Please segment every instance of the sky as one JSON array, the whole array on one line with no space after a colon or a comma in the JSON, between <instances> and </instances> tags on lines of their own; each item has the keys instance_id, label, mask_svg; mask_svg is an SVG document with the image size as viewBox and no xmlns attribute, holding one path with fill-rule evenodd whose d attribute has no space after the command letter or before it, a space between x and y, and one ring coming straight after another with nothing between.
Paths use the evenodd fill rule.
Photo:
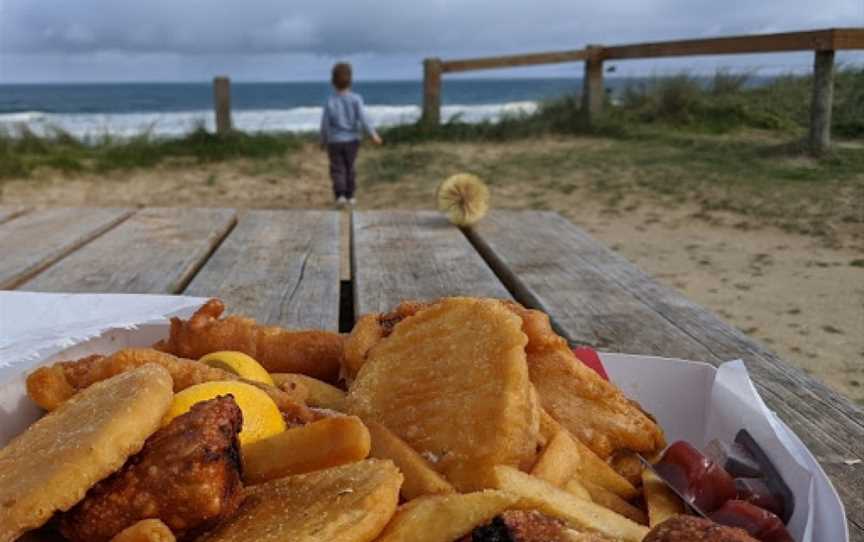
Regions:
<instances>
[{"instance_id":1,"label":"sky","mask_svg":"<svg viewBox=\"0 0 864 542\"><path fill-rule=\"evenodd\" d=\"M357 80L420 79L422 58L435 56L446 59L553 50L578 49L589 43L614 44L864 25L864 0L534 0L275 0L0 0L0 82L208 81L216 74L226 74L236 81L324 80L335 59L353 62ZM712 72L718 67L753 70L763 74L807 70L812 64L812 52L624 61L616 63L616 75L650 75L679 71ZM468 77L524 77L571 76L581 74L581 64L562 64L518 69L471 72ZM841 63L864 64L864 52L837 54Z\"/></svg>"}]
</instances>

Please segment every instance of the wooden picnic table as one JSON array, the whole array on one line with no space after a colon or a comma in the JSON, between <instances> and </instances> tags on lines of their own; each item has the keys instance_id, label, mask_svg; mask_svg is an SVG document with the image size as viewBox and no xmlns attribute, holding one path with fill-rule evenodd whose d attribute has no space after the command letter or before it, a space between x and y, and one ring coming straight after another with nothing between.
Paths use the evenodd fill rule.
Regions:
<instances>
[{"instance_id":1,"label":"wooden picnic table","mask_svg":"<svg viewBox=\"0 0 864 542\"><path fill-rule=\"evenodd\" d=\"M555 212L495 211L477 227L463 232L432 211L363 211L348 213L328 211L149 208L144 209L64 208L33 209L0 207L0 289L60 292L108 292L179 294L222 297L231 311L249 314L261 321L297 328L308 327L347 331L359 314L387 310L404 298L428 299L457 294L511 298L549 313L557 330L575 344L587 344L602 350L700 360L716 365L731 359L742 358L766 403L794 430L822 464L845 503L852 541L864 541L864 410L784 361L709 311L659 283ZM350 271L343 263L350 253ZM344 239L350 222L350 242Z\"/></svg>"}]
</instances>

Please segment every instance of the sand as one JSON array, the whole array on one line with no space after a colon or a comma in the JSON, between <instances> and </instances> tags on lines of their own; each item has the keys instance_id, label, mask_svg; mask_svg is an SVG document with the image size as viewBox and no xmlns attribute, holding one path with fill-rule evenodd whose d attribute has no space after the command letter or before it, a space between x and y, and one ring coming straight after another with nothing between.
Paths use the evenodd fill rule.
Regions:
<instances>
[{"instance_id":1,"label":"sand","mask_svg":"<svg viewBox=\"0 0 864 542\"><path fill-rule=\"evenodd\" d=\"M854 263L864 257L859 234L827 244L823 238L788 232L733 213L705 212L703 208L686 200L673 206L644 199L612 204L595 191L581 186L577 174L566 192L527 182L501 182L492 184L493 206L512 208L541 208L557 210L664 283L682 291L686 296L707 307L772 350L860 404L864 404L864 267ZM116 173L107 178L90 176L68 177L45 171L35 179L8 181L1 185L0 204L127 206L209 206L285 208L326 208L331 206L325 157L311 145L285 165L285 171L245 161L197 166L165 165L150 170ZM359 208L428 208L433 205L434 181L440 173L433 170L425 175L409 176L397 184L360 182ZM462 146L454 151L463 157L508 151L506 146Z\"/></svg>"}]
</instances>

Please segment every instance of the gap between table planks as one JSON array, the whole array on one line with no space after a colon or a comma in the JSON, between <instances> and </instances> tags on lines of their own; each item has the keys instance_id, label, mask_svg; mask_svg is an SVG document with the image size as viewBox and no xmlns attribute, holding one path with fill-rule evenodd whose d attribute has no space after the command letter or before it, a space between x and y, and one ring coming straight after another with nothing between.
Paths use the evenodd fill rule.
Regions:
<instances>
[{"instance_id":1,"label":"gap between table planks","mask_svg":"<svg viewBox=\"0 0 864 542\"><path fill-rule=\"evenodd\" d=\"M511 298L509 292L459 230L448 223L440 213L429 211L354 211L352 215L352 276L354 287L354 314L358 316L372 312L388 312L402 300L411 299L425 300L448 296L467 295L485 297Z\"/></svg>"},{"instance_id":2,"label":"gap between table planks","mask_svg":"<svg viewBox=\"0 0 864 542\"><path fill-rule=\"evenodd\" d=\"M221 297L230 313L248 315L263 323L289 327L337 330L339 322L340 213L332 211L286 211L263 210L242 212L237 225L184 290L184 295Z\"/></svg>"},{"instance_id":3,"label":"gap between table planks","mask_svg":"<svg viewBox=\"0 0 864 542\"><path fill-rule=\"evenodd\" d=\"M226 209L147 208L137 212L123 223L68 256L21 286L24 290L65 292L174 293L180 292L236 222L235 211Z\"/></svg>"},{"instance_id":4,"label":"gap between table planks","mask_svg":"<svg viewBox=\"0 0 864 542\"><path fill-rule=\"evenodd\" d=\"M549 313L559 331L572 341L586 343L613 351L659 355L706 361L716 365L727 360L739 358L743 360L767 404L801 437L829 474L847 506L847 514L856 541L864 538L864 464L848 465L844 460L864 458L864 413L857 407L794 367L785 363L702 307L691 302L675 291L658 284L628 261L596 241L557 213L496 211L466 234L520 301Z\"/></svg>"},{"instance_id":5,"label":"gap between table planks","mask_svg":"<svg viewBox=\"0 0 864 542\"><path fill-rule=\"evenodd\" d=\"M11 215L6 222L0 225L0 289L14 288L41 271L112 228L132 214L132 210L109 208L50 208L30 212L14 219Z\"/></svg>"}]
</instances>

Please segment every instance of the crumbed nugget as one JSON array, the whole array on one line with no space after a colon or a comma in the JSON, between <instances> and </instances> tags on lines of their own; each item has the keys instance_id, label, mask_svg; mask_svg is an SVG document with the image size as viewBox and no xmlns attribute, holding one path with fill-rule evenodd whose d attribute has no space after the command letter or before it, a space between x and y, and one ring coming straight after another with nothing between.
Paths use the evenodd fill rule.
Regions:
<instances>
[{"instance_id":1,"label":"crumbed nugget","mask_svg":"<svg viewBox=\"0 0 864 542\"><path fill-rule=\"evenodd\" d=\"M170 529L161 521L157 519L147 519L138 522L122 531L112 538L110 542L175 542L176 538Z\"/></svg>"},{"instance_id":2,"label":"crumbed nugget","mask_svg":"<svg viewBox=\"0 0 864 542\"><path fill-rule=\"evenodd\" d=\"M239 351L251 356L270 372L291 373L300 373L329 382L334 382L338 379L343 349L344 338L337 333L315 330L290 330L274 326L258 325L255 320L238 316L220 318L226 307L220 299L211 299L187 321L172 317L169 339L157 343L156 348L181 357L196 359L213 352L225 350Z\"/></svg>"},{"instance_id":3,"label":"crumbed nugget","mask_svg":"<svg viewBox=\"0 0 864 542\"><path fill-rule=\"evenodd\" d=\"M461 492L485 488L493 465L525 466L534 460L539 429L539 412L532 396L524 350L526 339L519 319L495 299L449 298L421 310L397 324L390 335L373 347L350 389L346 402L347 410L363 419L380 422L423 456Z\"/></svg>"},{"instance_id":4,"label":"crumbed nugget","mask_svg":"<svg viewBox=\"0 0 864 542\"><path fill-rule=\"evenodd\" d=\"M140 450L147 438L157 430L172 401L172 382L169 372L156 365L145 365L93 385L36 422L0 451L0 542L10 542L28 530L41 526L57 511L67 510L83 498L88 489L123 465L127 458Z\"/></svg>"},{"instance_id":5,"label":"crumbed nugget","mask_svg":"<svg viewBox=\"0 0 864 542\"><path fill-rule=\"evenodd\" d=\"M402 475L392 462L372 459L300 475L285 477L248 488L243 502L238 512L202 538L197 542L369 542L376 539L393 515L397 507Z\"/></svg>"},{"instance_id":6,"label":"crumbed nugget","mask_svg":"<svg viewBox=\"0 0 864 542\"><path fill-rule=\"evenodd\" d=\"M109 356L93 355L74 361L59 362L51 366L39 368L27 377L27 390L29 395L38 405L47 410L53 410L76 393L97 382L148 363L160 365L168 371L172 378L174 391L178 392L191 386L210 381L240 380L264 390L274 401L289 423L300 424L311 421L314 417L302 403L302 399L305 395L305 389L287 387L282 389L258 382L243 379L231 372L189 359L179 358L167 353L148 348L125 348Z\"/></svg>"}]
</instances>

